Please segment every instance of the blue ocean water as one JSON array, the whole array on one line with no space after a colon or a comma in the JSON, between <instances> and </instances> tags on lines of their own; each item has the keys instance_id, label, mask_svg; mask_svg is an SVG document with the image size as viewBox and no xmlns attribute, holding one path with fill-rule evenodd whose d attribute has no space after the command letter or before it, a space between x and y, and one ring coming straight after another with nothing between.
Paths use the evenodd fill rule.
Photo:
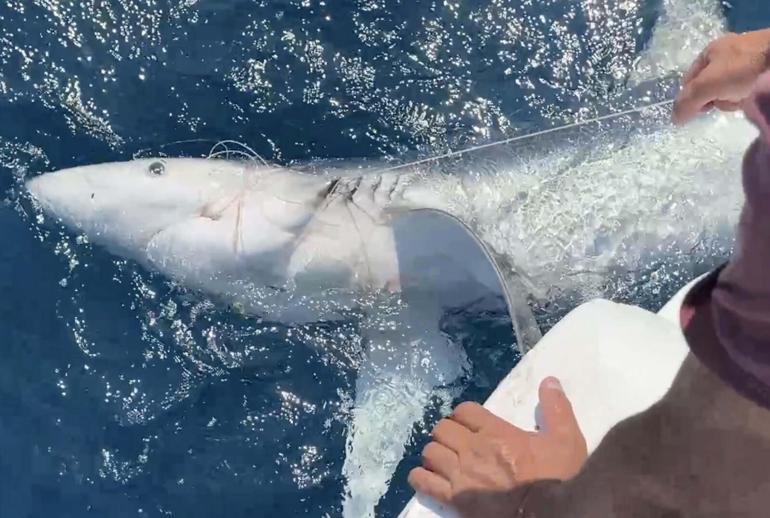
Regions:
<instances>
[{"instance_id":1,"label":"blue ocean water","mask_svg":"<svg viewBox=\"0 0 770 518\"><path fill-rule=\"evenodd\" d=\"M65 2L54 0L0 0L0 187L6 199L0 210L0 351L0 511L1 517L164 516L338 516L345 482L341 474L355 368L361 355L351 330L331 324L299 329L271 324L212 303L126 261L119 260L50 224L39 225L22 195L22 180L44 171L159 152L204 153L217 140L245 141L266 159L284 164L343 159L401 159L494 140L571 120L575 111L624 93L633 63L648 42L662 9L663 1L472 0L464 2L409 0L121 0ZM453 321L474 366L463 383L461 399L483 399L517 360L505 318L480 322ZM411 495L405 479L427 437L420 427L377 513L394 517ZM733 1L723 9L732 30L770 25L770 9L750 0ZM670 285L651 293L638 285L627 292L627 300L655 307L677 286ZM557 317L547 305L539 310L544 323Z\"/></svg>"}]
</instances>

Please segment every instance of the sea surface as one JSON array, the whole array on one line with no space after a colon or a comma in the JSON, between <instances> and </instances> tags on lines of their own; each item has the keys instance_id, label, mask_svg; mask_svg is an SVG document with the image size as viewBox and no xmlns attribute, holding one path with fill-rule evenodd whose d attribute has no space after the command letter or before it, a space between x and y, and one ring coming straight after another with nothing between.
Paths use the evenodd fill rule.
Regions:
<instances>
[{"instance_id":1,"label":"sea surface","mask_svg":"<svg viewBox=\"0 0 770 518\"><path fill-rule=\"evenodd\" d=\"M152 155L204 155L220 140L243 142L265 159L283 165L412 160L607 114L614 98L634 101L639 85L662 76L674 77L700 45L721 28L738 31L770 25L770 7L756 1L585 0L0 0L0 233L0 517L236 517L340 516L346 485L342 469L357 367L363 359L354 328L336 322L304 327L277 325L223 306L89 244L39 216L24 195L23 180L59 168ZM454 388L458 399L483 400L519 359L503 315L480 322L457 317L447 324L462 341L471 362L467 374ZM698 253L655 255L655 266L610 278L600 287L607 296L656 310L686 280L727 258L730 239ZM431 424L443 410L436 404L428 410L377 509L377 516L395 517L411 495L405 476L418 461ZM595 285L590 293L572 290L569 300L539 299L535 311L545 329L579 300L597 294ZM675 36L654 49L654 30L673 11L680 17L670 24Z\"/></svg>"}]
</instances>

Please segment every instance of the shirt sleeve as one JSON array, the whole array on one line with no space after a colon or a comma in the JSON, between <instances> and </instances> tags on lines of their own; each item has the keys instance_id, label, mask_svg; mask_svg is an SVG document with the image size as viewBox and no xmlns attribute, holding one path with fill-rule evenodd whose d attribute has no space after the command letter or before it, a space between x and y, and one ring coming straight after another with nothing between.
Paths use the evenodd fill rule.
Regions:
<instances>
[{"instance_id":1,"label":"shirt sleeve","mask_svg":"<svg viewBox=\"0 0 770 518\"><path fill-rule=\"evenodd\" d=\"M767 139L770 135L763 132L762 136L754 142L744 158L742 177L745 194L745 203L739 223L737 249L730 262L720 275L712 293L712 310L717 339L731 361L742 371L758 380L762 384L770 388L770 146ZM762 109L755 112L755 117L770 117L770 91L765 101L755 100Z\"/></svg>"}]
</instances>

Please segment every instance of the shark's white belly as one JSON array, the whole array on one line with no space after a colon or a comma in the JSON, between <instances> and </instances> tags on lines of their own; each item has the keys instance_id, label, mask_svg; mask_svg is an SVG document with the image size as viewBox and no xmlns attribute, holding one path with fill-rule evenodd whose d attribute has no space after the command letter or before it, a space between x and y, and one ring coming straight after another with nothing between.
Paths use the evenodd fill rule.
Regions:
<instances>
[{"instance_id":1,"label":"shark's white belly","mask_svg":"<svg viewBox=\"0 0 770 518\"><path fill-rule=\"evenodd\" d=\"M324 177L313 177L284 169L274 180L287 184L297 181L302 187L324 193L311 203L295 203L296 193L286 192L282 195L266 181L215 202L209 212L170 226L153 236L147 245L143 260L150 267L185 285L211 294L252 313L271 320L294 323L332 318L354 305L357 297L379 291L396 292L400 287L400 268L391 218L409 206L400 195L409 181L399 174L343 178L332 181Z\"/></svg>"}]
</instances>

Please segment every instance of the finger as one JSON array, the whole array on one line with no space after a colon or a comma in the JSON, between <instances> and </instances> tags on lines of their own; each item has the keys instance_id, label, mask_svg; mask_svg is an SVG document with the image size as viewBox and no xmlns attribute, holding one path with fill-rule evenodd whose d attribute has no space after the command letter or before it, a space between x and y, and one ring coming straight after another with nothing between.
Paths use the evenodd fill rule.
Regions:
<instances>
[{"instance_id":1,"label":"finger","mask_svg":"<svg viewBox=\"0 0 770 518\"><path fill-rule=\"evenodd\" d=\"M683 77L682 82L682 87L688 84L710 64L709 53L709 47L700 54L692 64Z\"/></svg>"},{"instance_id":2,"label":"finger","mask_svg":"<svg viewBox=\"0 0 770 518\"><path fill-rule=\"evenodd\" d=\"M450 483L445 479L436 474L429 471L423 468L419 467L412 470L408 477L408 484L417 492L429 496L442 503L449 504L452 496Z\"/></svg>"},{"instance_id":3,"label":"finger","mask_svg":"<svg viewBox=\"0 0 770 518\"><path fill-rule=\"evenodd\" d=\"M466 447L472 437L472 432L463 426L449 419L443 419L433 428L432 435L434 441L439 443L457 453Z\"/></svg>"},{"instance_id":4,"label":"finger","mask_svg":"<svg viewBox=\"0 0 770 518\"><path fill-rule=\"evenodd\" d=\"M450 415L450 419L462 425L471 431L476 432L497 422L500 419L479 404L470 402L466 402L459 405Z\"/></svg>"},{"instance_id":5,"label":"finger","mask_svg":"<svg viewBox=\"0 0 770 518\"><path fill-rule=\"evenodd\" d=\"M710 103L718 99L728 91L732 77L724 72L723 67L711 64L689 83L682 88L674 104L673 113L674 121L678 124L686 123L697 115Z\"/></svg>"},{"instance_id":6,"label":"finger","mask_svg":"<svg viewBox=\"0 0 770 518\"><path fill-rule=\"evenodd\" d=\"M543 425L542 432L549 434L553 434L563 436L573 436L577 433L581 433L572 406L565 393L558 379L549 377L542 382L539 389L539 409L542 417Z\"/></svg>"},{"instance_id":7,"label":"finger","mask_svg":"<svg viewBox=\"0 0 770 518\"><path fill-rule=\"evenodd\" d=\"M422 456L422 463L424 468L442 477L447 480L451 481L459 466L459 462L457 454L442 444L435 442L431 442L423 449Z\"/></svg>"},{"instance_id":8,"label":"finger","mask_svg":"<svg viewBox=\"0 0 770 518\"><path fill-rule=\"evenodd\" d=\"M728 101L723 101L717 100L712 103L714 108L724 112L732 112L741 109L741 104L736 102Z\"/></svg>"}]
</instances>

